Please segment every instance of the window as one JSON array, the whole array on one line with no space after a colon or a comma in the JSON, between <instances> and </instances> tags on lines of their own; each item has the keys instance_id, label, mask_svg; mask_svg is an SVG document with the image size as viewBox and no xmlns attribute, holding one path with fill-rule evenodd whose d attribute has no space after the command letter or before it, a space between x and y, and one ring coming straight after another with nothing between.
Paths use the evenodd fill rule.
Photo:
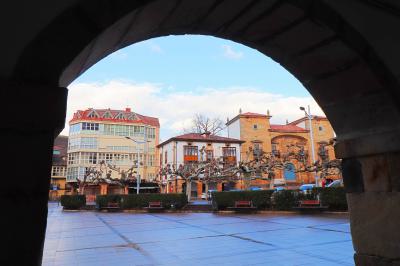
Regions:
<instances>
[{"instance_id":1,"label":"window","mask_svg":"<svg viewBox=\"0 0 400 266\"><path fill-rule=\"evenodd\" d=\"M213 150L206 150L206 161L211 161L213 158Z\"/></svg>"},{"instance_id":2,"label":"window","mask_svg":"<svg viewBox=\"0 0 400 266\"><path fill-rule=\"evenodd\" d=\"M272 143L272 151L276 151L277 150L277 146L278 146L276 143Z\"/></svg>"},{"instance_id":3,"label":"window","mask_svg":"<svg viewBox=\"0 0 400 266\"><path fill-rule=\"evenodd\" d=\"M84 152L81 153L80 162L82 164L97 164L97 153L89 152L90 153Z\"/></svg>"},{"instance_id":4,"label":"window","mask_svg":"<svg viewBox=\"0 0 400 266\"><path fill-rule=\"evenodd\" d=\"M155 178L155 174L153 173L148 173L147 176L149 181L153 181Z\"/></svg>"},{"instance_id":5,"label":"window","mask_svg":"<svg viewBox=\"0 0 400 266\"><path fill-rule=\"evenodd\" d=\"M68 150L72 150L79 149L80 147L80 138L69 138L68 143Z\"/></svg>"},{"instance_id":6,"label":"window","mask_svg":"<svg viewBox=\"0 0 400 266\"><path fill-rule=\"evenodd\" d=\"M164 155L165 159L164 157L165 163L166 165L168 162L167 155L167 151L165 151L165 157Z\"/></svg>"},{"instance_id":7,"label":"window","mask_svg":"<svg viewBox=\"0 0 400 266\"><path fill-rule=\"evenodd\" d=\"M103 118L109 119L113 117L112 116L111 113L107 111L107 113L106 111L103 115Z\"/></svg>"},{"instance_id":8,"label":"window","mask_svg":"<svg viewBox=\"0 0 400 266\"><path fill-rule=\"evenodd\" d=\"M253 127L254 130L257 130L258 129L258 125L256 124L254 124Z\"/></svg>"},{"instance_id":9,"label":"window","mask_svg":"<svg viewBox=\"0 0 400 266\"><path fill-rule=\"evenodd\" d=\"M155 137L155 128L146 128L146 133L148 138L154 139Z\"/></svg>"},{"instance_id":10,"label":"window","mask_svg":"<svg viewBox=\"0 0 400 266\"><path fill-rule=\"evenodd\" d=\"M91 137L82 137L81 139L80 148L83 149L97 149L97 138Z\"/></svg>"},{"instance_id":11,"label":"window","mask_svg":"<svg viewBox=\"0 0 400 266\"><path fill-rule=\"evenodd\" d=\"M124 115L121 113L120 113L114 118L116 119L120 119L121 120L125 119Z\"/></svg>"},{"instance_id":12,"label":"window","mask_svg":"<svg viewBox=\"0 0 400 266\"><path fill-rule=\"evenodd\" d=\"M79 167L68 167L67 170L67 181L75 181L77 179L78 175L78 173Z\"/></svg>"},{"instance_id":13,"label":"window","mask_svg":"<svg viewBox=\"0 0 400 266\"><path fill-rule=\"evenodd\" d=\"M98 118L99 117L97 113L95 111L91 111L88 116L90 118Z\"/></svg>"},{"instance_id":14,"label":"window","mask_svg":"<svg viewBox=\"0 0 400 266\"><path fill-rule=\"evenodd\" d=\"M53 150L53 155L59 155L62 153L58 150Z\"/></svg>"},{"instance_id":15,"label":"window","mask_svg":"<svg viewBox=\"0 0 400 266\"><path fill-rule=\"evenodd\" d=\"M324 127L322 126L320 126L318 127L319 131L324 131Z\"/></svg>"},{"instance_id":16,"label":"window","mask_svg":"<svg viewBox=\"0 0 400 266\"><path fill-rule=\"evenodd\" d=\"M78 164L79 160L79 153L69 153L68 156L68 164L70 165L74 164Z\"/></svg>"},{"instance_id":17,"label":"window","mask_svg":"<svg viewBox=\"0 0 400 266\"><path fill-rule=\"evenodd\" d=\"M196 146L184 146L184 163L198 162L198 147Z\"/></svg>"},{"instance_id":18,"label":"window","mask_svg":"<svg viewBox=\"0 0 400 266\"><path fill-rule=\"evenodd\" d=\"M51 176L65 176L65 167L59 166L53 166L52 169Z\"/></svg>"},{"instance_id":19,"label":"window","mask_svg":"<svg viewBox=\"0 0 400 266\"><path fill-rule=\"evenodd\" d=\"M69 129L70 135L78 134L81 130L81 128L82 124L80 123L76 123L78 124L74 124L70 126L70 131Z\"/></svg>"},{"instance_id":20,"label":"window","mask_svg":"<svg viewBox=\"0 0 400 266\"><path fill-rule=\"evenodd\" d=\"M223 160L226 165L235 165L236 163L236 148L234 147L223 147L222 150L223 156Z\"/></svg>"},{"instance_id":21,"label":"window","mask_svg":"<svg viewBox=\"0 0 400 266\"><path fill-rule=\"evenodd\" d=\"M223 153L223 157L236 157L236 148L234 147L223 147L222 149Z\"/></svg>"},{"instance_id":22,"label":"window","mask_svg":"<svg viewBox=\"0 0 400 266\"><path fill-rule=\"evenodd\" d=\"M148 158L148 166L154 166L155 164L154 165L155 157L154 155L149 155Z\"/></svg>"},{"instance_id":23,"label":"window","mask_svg":"<svg viewBox=\"0 0 400 266\"><path fill-rule=\"evenodd\" d=\"M99 129L99 124L97 123L91 123L83 122L82 125L82 130L94 131L98 131Z\"/></svg>"}]
</instances>

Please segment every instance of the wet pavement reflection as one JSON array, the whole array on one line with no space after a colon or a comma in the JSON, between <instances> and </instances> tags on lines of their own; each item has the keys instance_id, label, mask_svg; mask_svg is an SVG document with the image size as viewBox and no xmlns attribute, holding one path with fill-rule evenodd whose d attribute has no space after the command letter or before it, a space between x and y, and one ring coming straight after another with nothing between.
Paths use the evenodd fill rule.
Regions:
<instances>
[{"instance_id":1,"label":"wet pavement reflection","mask_svg":"<svg viewBox=\"0 0 400 266\"><path fill-rule=\"evenodd\" d=\"M354 265L353 258L354 253L351 240L348 214L318 214L306 215L283 213L253 214L174 213L108 213L88 211L84 212L63 212L60 206L50 203L46 238L42 265L206 265Z\"/></svg>"}]
</instances>

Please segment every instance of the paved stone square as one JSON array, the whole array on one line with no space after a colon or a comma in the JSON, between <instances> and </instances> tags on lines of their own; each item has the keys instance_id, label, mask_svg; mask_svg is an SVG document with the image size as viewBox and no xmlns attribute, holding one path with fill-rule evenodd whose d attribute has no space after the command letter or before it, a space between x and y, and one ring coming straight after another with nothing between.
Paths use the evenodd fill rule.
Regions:
<instances>
[{"instance_id":1,"label":"paved stone square","mask_svg":"<svg viewBox=\"0 0 400 266\"><path fill-rule=\"evenodd\" d=\"M49 208L48 222L43 261L43 265L204 265L354 265L353 254L348 215L344 214L305 215L284 213L254 214L173 213L107 213L90 211L86 212L63 212L60 206L50 203Z\"/></svg>"}]
</instances>

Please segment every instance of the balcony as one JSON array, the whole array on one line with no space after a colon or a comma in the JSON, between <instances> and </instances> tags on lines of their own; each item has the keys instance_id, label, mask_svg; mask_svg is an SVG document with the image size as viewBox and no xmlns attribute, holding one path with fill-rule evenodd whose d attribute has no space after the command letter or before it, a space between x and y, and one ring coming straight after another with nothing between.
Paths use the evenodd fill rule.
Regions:
<instances>
[{"instance_id":1,"label":"balcony","mask_svg":"<svg viewBox=\"0 0 400 266\"><path fill-rule=\"evenodd\" d=\"M260 148L256 149L253 149L253 156L258 157L263 155L263 150Z\"/></svg>"},{"instance_id":2,"label":"balcony","mask_svg":"<svg viewBox=\"0 0 400 266\"><path fill-rule=\"evenodd\" d=\"M272 150L272 154L277 157L280 157L280 151L278 150Z\"/></svg>"}]
</instances>

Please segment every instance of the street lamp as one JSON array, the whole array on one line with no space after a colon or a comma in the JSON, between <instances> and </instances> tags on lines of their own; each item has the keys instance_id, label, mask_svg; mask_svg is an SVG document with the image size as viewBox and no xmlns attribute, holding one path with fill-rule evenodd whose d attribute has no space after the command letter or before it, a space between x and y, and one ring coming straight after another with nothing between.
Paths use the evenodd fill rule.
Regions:
<instances>
[{"instance_id":1,"label":"street lamp","mask_svg":"<svg viewBox=\"0 0 400 266\"><path fill-rule=\"evenodd\" d=\"M314 140L313 132L312 121L312 116L310 111L310 107L308 104L308 112L306 111L304 107L300 107L300 110L304 111L305 114L309 121L310 135L311 144L312 154L312 158L313 164L314 166L316 161L315 158ZM317 168L315 171L315 184L317 188L318 186L318 181Z\"/></svg>"},{"instance_id":2,"label":"street lamp","mask_svg":"<svg viewBox=\"0 0 400 266\"><path fill-rule=\"evenodd\" d=\"M137 189L137 194L139 194L141 178L140 175L140 156L139 149L137 149L137 184L136 191ZM138 141L133 139L128 136L125 136L125 138L131 140L136 143L139 144L144 144L151 141ZM143 149L147 151L145 147Z\"/></svg>"}]
</instances>

